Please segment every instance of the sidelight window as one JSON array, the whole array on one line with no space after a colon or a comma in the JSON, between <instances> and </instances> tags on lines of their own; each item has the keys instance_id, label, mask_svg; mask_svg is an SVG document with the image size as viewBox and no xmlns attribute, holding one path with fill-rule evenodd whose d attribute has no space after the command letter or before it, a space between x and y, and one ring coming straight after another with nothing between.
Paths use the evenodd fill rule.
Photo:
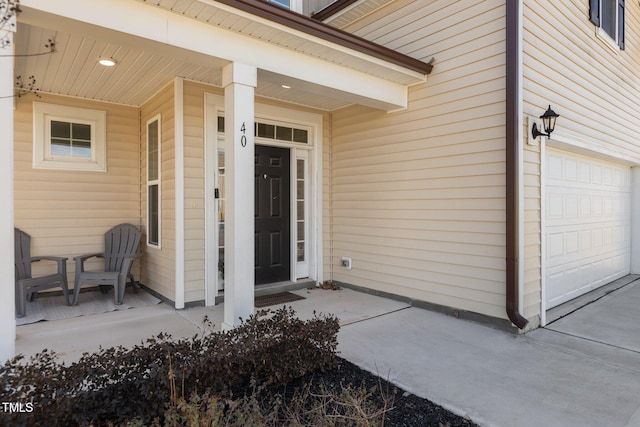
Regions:
<instances>
[{"instance_id":1,"label":"sidelight window","mask_svg":"<svg viewBox=\"0 0 640 427\"><path fill-rule=\"evenodd\" d=\"M147 241L148 245L160 247L161 231L160 221L161 213L160 183L161 173L161 161L160 114L147 122Z\"/></svg>"}]
</instances>

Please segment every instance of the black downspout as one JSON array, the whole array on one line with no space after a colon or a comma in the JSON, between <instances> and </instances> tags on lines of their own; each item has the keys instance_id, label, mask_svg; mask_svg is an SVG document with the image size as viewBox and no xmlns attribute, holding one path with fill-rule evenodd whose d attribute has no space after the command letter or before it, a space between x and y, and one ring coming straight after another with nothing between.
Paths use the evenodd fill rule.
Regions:
<instances>
[{"instance_id":1,"label":"black downspout","mask_svg":"<svg viewBox=\"0 0 640 427\"><path fill-rule=\"evenodd\" d=\"M519 311L519 254L518 187L519 144L518 131L520 113L519 90L520 61L519 57L520 43L519 19L520 11L520 0L505 0L506 6L506 308L507 314L512 323L520 329L524 329L528 322Z\"/></svg>"}]
</instances>

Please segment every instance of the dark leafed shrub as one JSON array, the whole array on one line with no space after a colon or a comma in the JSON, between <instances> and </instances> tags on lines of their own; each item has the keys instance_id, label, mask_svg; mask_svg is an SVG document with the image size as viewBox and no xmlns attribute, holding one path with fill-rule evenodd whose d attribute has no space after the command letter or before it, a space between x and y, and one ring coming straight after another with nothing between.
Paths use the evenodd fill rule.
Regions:
<instances>
[{"instance_id":1,"label":"dark leafed shrub","mask_svg":"<svg viewBox=\"0 0 640 427\"><path fill-rule=\"evenodd\" d=\"M137 419L146 424L163 414L172 396L190 396L194 393L207 393L225 398L242 396L252 389L282 384L317 369L334 365L339 325L335 317L317 316L307 321L298 320L292 308L283 308L276 311L262 310L231 331L205 334L187 339L174 340L165 335L150 339L143 344L131 348L117 347L104 349L92 354L84 354L79 361L68 366L58 363L54 355L46 350L27 361L18 356L0 368L0 384L3 402L33 402L33 411L25 413L0 413L0 425L21 426L92 425L97 426Z\"/></svg>"}]
</instances>

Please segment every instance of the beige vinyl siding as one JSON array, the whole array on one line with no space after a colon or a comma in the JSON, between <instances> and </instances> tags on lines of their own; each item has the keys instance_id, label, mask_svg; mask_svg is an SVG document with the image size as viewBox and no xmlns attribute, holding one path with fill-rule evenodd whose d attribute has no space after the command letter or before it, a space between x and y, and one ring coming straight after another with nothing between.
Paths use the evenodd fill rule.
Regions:
<instances>
[{"instance_id":1,"label":"beige vinyl siding","mask_svg":"<svg viewBox=\"0 0 640 427\"><path fill-rule=\"evenodd\" d=\"M331 160L332 156L331 151L332 116L328 113L323 114L322 169L322 236L323 245L322 264L323 280L331 280L333 275L332 242L332 218L331 175Z\"/></svg>"},{"instance_id":2,"label":"beige vinyl siding","mask_svg":"<svg viewBox=\"0 0 640 427\"><path fill-rule=\"evenodd\" d=\"M139 179L139 117L137 108L127 107L43 94L42 98L36 99L31 95L16 100L15 118L14 179L15 226L32 235L32 255L48 255L68 257L67 267L69 284L73 287L74 269L73 256L104 251L104 234L109 228L124 222L140 226ZM33 100L57 105L106 111L107 172L72 171L33 169L33 123L32 104ZM36 263L33 270L36 275L51 272L52 264ZM140 262L135 262L133 273L139 275ZM86 265L93 268L104 264L99 261Z\"/></svg>"},{"instance_id":3,"label":"beige vinyl siding","mask_svg":"<svg viewBox=\"0 0 640 427\"><path fill-rule=\"evenodd\" d=\"M219 88L191 82L184 81L184 123L185 135L184 139L185 151L185 249L185 302L204 302L205 294L205 172L204 109L204 99L205 93L223 95L223 91Z\"/></svg>"},{"instance_id":4,"label":"beige vinyl siding","mask_svg":"<svg viewBox=\"0 0 640 427\"><path fill-rule=\"evenodd\" d=\"M640 145L636 144L638 128L636 112L640 95L637 73L640 61L637 49L639 21L633 4L629 2L626 14L626 31L627 49L622 51L596 35L596 28L589 20L587 1L560 2L542 1L527 2L525 7L524 58L524 87L525 113L533 117L539 117L550 103L561 116L556 126L559 132L570 132L590 142L594 148L619 151L636 157L640 156Z\"/></svg>"},{"instance_id":5,"label":"beige vinyl siding","mask_svg":"<svg viewBox=\"0 0 640 427\"><path fill-rule=\"evenodd\" d=\"M172 82L141 107L141 116L140 123L142 135L141 140L141 190L140 194L142 213L142 223L146 236L147 216L147 146L146 141L147 121L160 113L161 133L161 174L160 193L161 212L160 223L161 231L159 248L145 244L145 255L143 259L143 283L170 300L175 301L176 276L175 267L175 161L175 131L174 90Z\"/></svg>"},{"instance_id":6,"label":"beige vinyl siding","mask_svg":"<svg viewBox=\"0 0 640 427\"><path fill-rule=\"evenodd\" d=\"M184 192L185 220L185 302L204 301L205 274L205 171L204 128L204 98L205 86L184 81L184 160L185 188Z\"/></svg>"},{"instance_id":7,"label":"beige vinyl siding","mask_svg":"<svg viewBox=\"0 0 640 427\"><path fill-rule=\"evenodd\" d=\"M331 217L333 278L339 281L505 319L505 161L504 140L505 84L504 1L466 1L454 2L421 1L415 2L398 1L356 22L347 29L368 39L425 61L435 56L434 69L427 82L410 89L409 109L391 114L359 107L351 107L333 113L331 159ZM347 270L338 265L341 256L353 257L353 270Z\"/></svg>"},{"instance_id":8,"label":"beige vinyl siding","mask_svg":"<svg viewBox=\"0 0 640 427\"><path fill-rule=\"evenodd\" d=\"M640 64L638 49L640 23L638 19L637 4L626 2L625 27L626 50L622 51L595 33L597 29L589 20L589 1L560 2L536 0L524 3L524 115L541 122L538 118L549 105L560 115L554 135L574 135L583 144L596 151L638 158L640 151L637 136L640 129L636 112L640 101L640 88L637 75ZM541 213L541 151L539 146L525 145L525 191L527 246L525 253L525 317L540 314L541 286L541 243L539 238Z\"/></svg>"}]
</instances>

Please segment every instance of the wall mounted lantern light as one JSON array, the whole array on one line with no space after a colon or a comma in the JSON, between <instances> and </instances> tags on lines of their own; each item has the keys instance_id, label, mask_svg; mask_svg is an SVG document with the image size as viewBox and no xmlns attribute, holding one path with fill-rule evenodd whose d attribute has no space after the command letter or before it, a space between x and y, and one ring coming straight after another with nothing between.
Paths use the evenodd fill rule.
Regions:
<instances>
[{"instance_id":1,"label":"wall mounted lantern light","mask_svg":"<svg viewBox=\"0 0 640 427\"><path fill-rule=\"evenodd\" d=\"M559 115L553 111L549 104L549 107L544 114L539 117L543 120L544 131L545 133L539 131L535 122L533 123L532 128L532 135L534 139L539 136L543 136L550 137L551 133L554 131L556 120Z\"/></svg>"}]
</instances>

